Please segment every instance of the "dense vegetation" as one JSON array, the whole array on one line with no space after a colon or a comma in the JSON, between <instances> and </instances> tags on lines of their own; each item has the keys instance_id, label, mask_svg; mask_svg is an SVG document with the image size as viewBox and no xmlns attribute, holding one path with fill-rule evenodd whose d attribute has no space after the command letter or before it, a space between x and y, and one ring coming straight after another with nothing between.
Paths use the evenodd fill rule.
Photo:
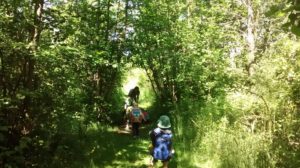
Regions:
<instances>
[{"instance_id":1,"label":"dense vegetation","mask_svg":"<svg viewBox=\"0 0 300 168\"><path fill-rule=\"evenodd\" d=\"M160 0L0 0L0 7L0 149L0 167L62 167L79 158L102 158L103 152L114 152L119 145L128 145L126 139L120 144L109 130L122 120L122 109L124 98L123 85L132 69L139 68L145 72L139 84L144 95L142 102L151 102L149 109L152 119L156 120L160 114L168 114L172 120L177 167L300 167L300 58L300 44L299 40L300 32L299 17L300 5L297 0L274 0L270 1L250 0L176 0L172 1ZM74 167L91 167L96 166L87 160L82 160L82 165L73 164ZM92 151L101 147L97 152L83 155L80 151L88 148ZM133 159L139 157L139 153L134 153L128 158ZM105 138L112 138L111 144L105 144ZM100 143L100 147L95 144L97 139ZM115 145L114 150L108 150Z\"/></svg>"}]
</instances>

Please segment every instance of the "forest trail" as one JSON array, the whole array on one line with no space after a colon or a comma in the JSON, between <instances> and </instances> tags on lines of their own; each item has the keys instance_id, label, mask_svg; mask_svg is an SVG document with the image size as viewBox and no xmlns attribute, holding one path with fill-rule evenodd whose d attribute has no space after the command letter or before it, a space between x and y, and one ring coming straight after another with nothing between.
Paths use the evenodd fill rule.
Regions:
<instances>
[{"instance_id":1,"label":"forest trail","mask_svg":"<svg viewBox=\"0 0 300 168\"><path fill-rule=\"evenodd\" d=\"M133 138L130 132L122 128L116 126L114 127L110 127L104 130L100 130L95 129L87 130L84 137L75 141L71 142L73 138L69 137L64 140L65 147L64 153L63 150L58 150L54 159L53 167L62 166L62 163L69 165L70 167L105 168L147 168L149 163L150 157L148 153L148 148L150 141L148 135L150 128L147 124L147 126L142 126L140 130L140 138Z\"/></svg>"}]
</instances>

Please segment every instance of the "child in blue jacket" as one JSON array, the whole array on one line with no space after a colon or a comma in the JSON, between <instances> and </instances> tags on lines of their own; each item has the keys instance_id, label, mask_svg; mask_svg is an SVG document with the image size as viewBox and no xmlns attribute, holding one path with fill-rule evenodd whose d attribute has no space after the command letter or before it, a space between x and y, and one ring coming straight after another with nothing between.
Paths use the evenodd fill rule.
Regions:
<instances>
[{"instance_id":1,"label":"child in blue jacket","mask_svg":"<svg viewBox=\"0 0 300 168\"><path fill-rule=\"evenodd\" d=\"M158 127L154 129L149 133L152 144L150 151L150 153L152 156L151 163L150 163L153 167L157 161L161 160L163 164L163 168L168 168L168 164L173 155L174 151L172 148L172 133L170 129L171 125L169 117L165 115L164 115L159 118L157 126L159 126Z\"/></svg>"}]
</instances>

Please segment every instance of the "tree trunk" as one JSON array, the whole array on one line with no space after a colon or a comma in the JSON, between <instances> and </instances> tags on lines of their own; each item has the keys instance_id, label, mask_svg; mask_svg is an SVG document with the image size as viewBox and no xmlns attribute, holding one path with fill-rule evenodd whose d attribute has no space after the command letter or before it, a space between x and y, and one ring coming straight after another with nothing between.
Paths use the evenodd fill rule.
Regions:
<instances>
[{"instance_id":1,"label":"tree trunk","mask_svg":"<svg viewBox=\"0 0 300 168\"><path fill-rule=\"evenodd\" d=\"M110 20L110 12L111 0L108 0L107 3L107 9L106 13L107 11L106 16L106 24L105 39L107 45L109 41L109 34Z\"/></svg>"},{"instance_id":2,"label":"tree trunk","mask_svg":"<svg viewBox=\"0 0 300 168\"><path fill-rule=\"evenodd\" d=\"M32 54L27 57L25 63L26 69L25 73L26 77L24 83L24 87L28 92L32 92L34 88L33 83L34 78L35 62L34 56L35 56L38 49L39 42L41 30L42 30L42 24L41 26L42 21L42 17L44 0L35 0L34 2L33 0L34 10L34 24L31 30L31 39L30 41ZM23 106L21 111L24 124L22 129L22 133L25 134L29 133L31 129L31 124L30 120L29 123L25 121L25 119L30 117L30 113L31 96L27 94L23 102Z\"/></svg>"},{"instance_id":3,"label":"tree trunk","mask_svg":"<svg viewBox=\"0 0 300 168\"><path fill-rule=\"evenodd\" d=\"M97 71L98 80L97 85L97 95L99 95L103 96L105 94L103 93L105 89L103 89L103 84L104 86L106 82L104 77L103 77L102 73L105 73L107 71L106 67L102 66L98 66ZM107 48L109 45L109 40L110 24L110 14L111 0L107 0L106 9L106 23L105 38L105 42Z\"/></svg>"},{"instance_id":4,"label":"tree trunk","mask_svg":"<svg viewBox=\"0 0 300 168\"><path fill-rule=\"evenodd\" d=\"M0 69L1 67L0 72L0 79L1 77L0 82L0 89L2 90L1 95L2 93L1 97L6 97L7 93L7 90L4 76L5 72L5 67L3 61L4 61L3 56L3 54L1 50L0 51Z\"/></svg>"},{"instance_id":5,"label":"tree trunk","mask_svg":"<svg viewBox=\"0 0 300 168\"><path fill-rule=\"evenodd\" d=\"M248 46L247 63L246 69L249 76L252 76L254 72L252 64L253 66L255 59L256 46L255 43L256 39L255 34L255 25L254 14L253 5L251 0L245 0L244 3L247 9L247 31L245 35Z\"/></svg>"}]
</instances>

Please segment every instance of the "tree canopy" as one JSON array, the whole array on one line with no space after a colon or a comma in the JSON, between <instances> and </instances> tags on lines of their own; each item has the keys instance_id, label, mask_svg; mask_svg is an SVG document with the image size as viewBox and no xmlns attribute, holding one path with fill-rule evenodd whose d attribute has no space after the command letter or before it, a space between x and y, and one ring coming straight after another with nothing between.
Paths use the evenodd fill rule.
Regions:
<instances>
[{"instance_id":1,"label":"tree canopy","mask_svg":"<svg viewBox=\"0 0 300 168\"><path fill-rule=\"evenodd\" d=\"M126 94L123 89L124 83L134 76L140 78L139 84L142 97L141 104L147 105L154 127L158 116L164 114L170 116L177 154L175 160L177 167L300 167L300 145L300 81L299 2L295 0L275 0L271 1L249 0L156 0L0 0L0 136L0 167L52 167L56 166L81 167L66 158L69 154L73 160L77 156L70 148L79 148L85 145L94 150L98 149L92 140L97 137L102 140L97 144L105 146L105 138L116 138L113 134L104 134L123 120L122 111ZM128 145L127 141L120 144L114 139L115 146ZM102 147L97 156L107 151ZM79 143L70 142L68 138L74 138ZM90 162L82 167L94 167ZM95 136L97 131L104 133L100 136Z\"/></svg>"}]
</instances>

